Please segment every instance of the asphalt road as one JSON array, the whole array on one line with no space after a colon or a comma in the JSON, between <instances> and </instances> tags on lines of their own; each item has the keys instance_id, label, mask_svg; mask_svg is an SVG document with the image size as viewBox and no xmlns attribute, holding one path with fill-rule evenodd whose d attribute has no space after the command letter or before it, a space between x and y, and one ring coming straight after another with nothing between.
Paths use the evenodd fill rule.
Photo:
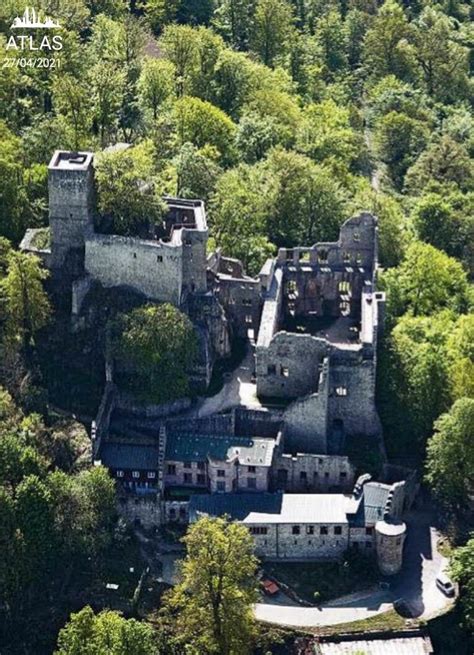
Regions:
<instances>
[{"instance_id":1,"label":"asphalt road","mask_svg":"<svg viewBox=\"0 0 474 655\"><path fill-rule=\"evenodd\" d=\"M426 511L416 511L407 516L408 531L404 555L404 566L400 574L391 579L385 578L390 584L390 590L384 591L378 589L370 593L354 595L336 600L316 608L301 607L282 594L276 599L264 598L263 602L256 605L255 613L259 620L276 624L299 627L313 627L345 623L369 618L392 609L394 600L404 599L413 617L426 619L443 611L452 604L453 600L448 598L436 587L435 580L439 571L447 565L447 561L437 550L436 545L439 535L433 523L433 513Z\"/></svg>"}]
</instances>

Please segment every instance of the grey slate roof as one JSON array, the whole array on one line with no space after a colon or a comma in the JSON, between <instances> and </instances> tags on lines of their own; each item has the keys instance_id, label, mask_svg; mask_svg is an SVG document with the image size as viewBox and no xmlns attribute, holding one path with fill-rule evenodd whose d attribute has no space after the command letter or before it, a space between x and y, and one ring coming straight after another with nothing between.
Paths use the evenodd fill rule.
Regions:
<instances>
[{"instance_id":1,"label":"grey slate roof","mask_svg":"<svg viewBox=\"0 0 474 655\"><path fill-rule=\"evenodd\" d=\"M100 458L104 466L115 469L152 470L158 469L158 446L137 444L137 445L113 443L106 443L102 445L100 452Z\"/></svg>"},{"instance_id":2,"label":"grey slate roof","mask_svg":"<svg viewBox=\"0 0 474 655\"><path fill-rule=\"evenodd\" d=\"M193 497L190 502L190 514L191 520L196 520L198 513L203 513L216 516L227 514L232 518L247 524L340 524L347 523L346 510L347 497L341 494L287 494L283 493L249 494L232 493L224 494L202 495L198 497Z\"/></svg>"},{"instance_id":3,"label":"grey slate roof","mask_svg":"<svg viewBox=\"0 0 474 655\"><path fill-rule=\"evenodd\" d=\"M237 457L241 464L267 467L271 465L276 440L268 438L184 433L185 432L167 434L165 459L169 461L205 461L208 457L212 460L226 461Z\"/></svg>"},{"instance_id":4,"label":"grey slate roof","mask_svg":"<svg viewBox=\"0 0 474 655\"><path fill-rule=\"evenodd\" d=\"M366 482L363 487L363 493L359 502L357 512L353 515L349 516L350 525L356 527L373 526L378 521L383 519L384 511L386 502L390 489L390 485L376 482Z\"/></svg>"}]
</instances>

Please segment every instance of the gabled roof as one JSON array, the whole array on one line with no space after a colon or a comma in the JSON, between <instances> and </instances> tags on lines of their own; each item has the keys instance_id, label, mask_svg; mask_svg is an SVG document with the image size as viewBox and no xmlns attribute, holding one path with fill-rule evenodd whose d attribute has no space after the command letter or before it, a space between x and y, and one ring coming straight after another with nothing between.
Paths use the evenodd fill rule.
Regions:
<instances>
[{"instance_id":1,"label":"gabled roof","mask_svg":"<svg viewBox=\"0 0 474 655\"><path fill-rule=\"evenodd\" d=\"M200 513L216 516L228 515L233 519L241 521L247 525L258 524L342 524L347 523L346 510L347 497L342 494L308 494L262 493L257 494L243 493L233 493L229 494L210 494L191 498L190 505L190 521L196 520Z\"/></svg>"},{"instance_id":2,"label":"gabled roof","mask_svg":"<svg viewBox=\"0 0 474 655\"><path fill-rule=\"evenodd\" d=\"M207 459L219 461L228 461L238 457L238 462L244 465L261 466L267 467L271 466L275 444L275 440L270 438L203 434L180 432L172 432L167 434L165 459L169 461L203 461Z\"/></svg>"},{"instance_id":3,"label":"gabled roof","mask_svg":"<svg viewBox=\"0 0 474 655\"><path fill-rule=\"evenodd\" d=\"M114 469L158 470L158 446L153 445L109 443L105 442L100 449L100 458L104 466Z\"/></svg>"}]
</instances>

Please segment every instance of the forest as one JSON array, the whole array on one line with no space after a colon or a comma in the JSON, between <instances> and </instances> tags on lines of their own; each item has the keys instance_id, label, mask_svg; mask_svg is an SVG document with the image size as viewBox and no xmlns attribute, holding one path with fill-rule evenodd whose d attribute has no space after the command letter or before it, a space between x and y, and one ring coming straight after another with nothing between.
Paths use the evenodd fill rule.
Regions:
<instances>
[{"instance_id":1,"label":"forest","mask_svg":"<svg viewBox=\"0 0 474 655\"><path fill-rule=\"evenodd\" d=\"M474 11L471 3L454 0L42 0L35 7L55 20L63 48L48 55L57 59L54 69L9 64L20 55L9 47L12 20L25 12L27 0L3 0L0 7L0 447L0 639L7 653L51 652L49 636L40 647L27 633L46 620L40 597L52 608L55 629L64 624L66 602L55 608L54 597L74 572L90 566L97 572L107 548L120 548L125 538L113 515L113 484L102 469L89 469L82 460L88 441L76 423L67 421L49 408L37 348L55 313L44 287L48 272L17 249L27 227L44 228L43 239L48 243L47 165L55 148L98 152L96 165L99 211L118 234L131 235L141 221L163 213L163 195L205 200L212 246L242 261L249 275L256 275L265 260L280 248L336 240L341 224L360 209L378 215L380 272L378 284L387 294L384 338L380 350L377 395L387 451L393 462L419 467L439 507L444 527L457 551L453 573L462 584L460 623L474 629L474 594L472 521L474 478L474 328L473 302L474 248ZM246 642L200 642L192 617L183 608L184 588L168 603L190 650L155 645L157 653L251 653L252 627ZM75 649L73 636L62 634L58 654L150 652L148 631L135 628L143 650L110 650L98 641L94 651ZM74 620L91 633L115 618L89 614ZM128 149L105 150L116 143L131 143Z\"/></svg>"}]
</instances>

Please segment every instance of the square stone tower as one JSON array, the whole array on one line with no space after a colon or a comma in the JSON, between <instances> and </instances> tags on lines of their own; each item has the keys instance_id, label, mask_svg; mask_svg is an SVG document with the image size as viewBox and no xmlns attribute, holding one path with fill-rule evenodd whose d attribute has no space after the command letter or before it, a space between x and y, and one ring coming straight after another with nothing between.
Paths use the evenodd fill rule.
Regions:
<instances>
[{"instance_id":1,"label":"square stone tower","mask_svg":"<svg viewBox=\"0 0 474 655\"><path fill-rule=\"evenodd\" d=\"M49 203L49 215L51 234L51 269L75 276L82 274L84 266L84 247L85 237L93 233L94 226L95 204L93 162L93 154L89 152L78 152L56 151L53 156L48 167Z\"/></svg>"}]
</instances>

